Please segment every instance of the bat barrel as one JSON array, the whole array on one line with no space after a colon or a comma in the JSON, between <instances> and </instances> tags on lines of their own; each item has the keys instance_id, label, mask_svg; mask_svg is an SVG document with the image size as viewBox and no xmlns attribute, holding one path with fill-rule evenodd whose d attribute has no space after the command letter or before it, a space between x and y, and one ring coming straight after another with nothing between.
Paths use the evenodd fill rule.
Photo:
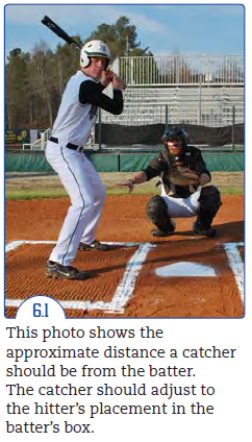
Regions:
<instances>
[{"instance_id":1,"label":"bat barrel","mask_svg":"<svg viewBox=\"0 0 252 442\"><path fill-rule=\"evenodd\" d=\"M45 15L41 21L45 26L46 26L53 32L57 35L67 43L73 47L78 48L76 49L81 49L81 46L71 37L58 25L49 17Z\"/></svg>"}]
</instances>

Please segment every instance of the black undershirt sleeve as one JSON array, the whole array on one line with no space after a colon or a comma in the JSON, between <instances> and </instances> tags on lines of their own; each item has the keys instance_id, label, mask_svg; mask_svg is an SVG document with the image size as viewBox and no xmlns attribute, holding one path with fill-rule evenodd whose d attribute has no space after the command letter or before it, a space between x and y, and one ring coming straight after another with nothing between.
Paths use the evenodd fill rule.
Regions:
<instances>
[{"instance_id":1,"label":"black undershirt sleeve","mask_svg":"<svg viewBox=\"0 0 252 442\"><path fill-rule=\"evenodd\" d=\"M90 80L88 80L81 83L79 91L79 99L80 103L84 105L88 103L92 105L96 105L109 112L115 115L121 114L123 110L123 95L121 90L117 89L112 90L114 94L113 98L108 97L107 95L103 94L104 87L100 83L96 83Z\"/></svg>"},{"instance_id":2,"label":"black undershirt sleeve","mask_svg":"<svg viewBox=\"0 0 252 442\"><path fill-rule=\"evenodd\" d=\"M142 170L146 173L147 181L148 181L155 177L159 176L162 172L167 170L168 168L168 164L161 160L162 159L157 157L153 159L152 159L145 169Z\"/></svg>"}]
</instances>

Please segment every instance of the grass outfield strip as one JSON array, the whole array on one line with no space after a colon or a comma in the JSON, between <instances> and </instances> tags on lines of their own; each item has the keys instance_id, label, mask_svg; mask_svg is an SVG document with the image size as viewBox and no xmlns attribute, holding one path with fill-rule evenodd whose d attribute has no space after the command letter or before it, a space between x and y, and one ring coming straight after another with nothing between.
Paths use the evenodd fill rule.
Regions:
<instances>
[{"instance_id":1,"label":"grass outfield strip","mask_svg":"<svg viewBox=\"0 0 252 442\"><path fill-rule=\"evenodd\" d=\"M56 188L52 189L44 188L46 189L39 188L41 189L6 189L5 194L5 200L22 200L33 199L54 198L67 197L67 193L61 188ZM138 195L153 195L158 194L158 189L152 187L148 188L141 188L141 186L136 186L131 196ZM219 187L221 194L226 195L244 195L244 188L240 187L229 188L225 187ZM107 195L124 195L128 194L127 188L107 188Z\"/></svg>"},{"instance_id":2,"label":"grass outfield strip","mask_svg":"<svg viewBox=\"0 0 252 442\"><path fill-rule=\"evenodd\" d=\"M29 173L6 173L5 186L5 200L55 198L64 197L67 195L61 183L57 174L46 174L34 173L30 174ZM245 185L243 172L227 172L212 172L212 184L218 187L223 195L243 195ZM99 173L101 179L106 188L107 195L128 195L128 187L119 187L118 183L132 177L132 174L125 172L117 173ZM135 186L132 195L155 195L159 194L159 188L155 186L159 180L158 176L151 181Z\"/></svg>"}]
</instances>

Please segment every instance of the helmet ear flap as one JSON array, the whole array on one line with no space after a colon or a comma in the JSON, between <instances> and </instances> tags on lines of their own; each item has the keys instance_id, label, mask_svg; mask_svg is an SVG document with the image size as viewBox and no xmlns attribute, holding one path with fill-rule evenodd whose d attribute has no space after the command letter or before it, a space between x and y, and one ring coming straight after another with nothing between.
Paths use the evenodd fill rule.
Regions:
<instances>
[{"instance_id":1,"label":"helmet ear flap","mask_svg":"<svg viewBox=\"0 0 252 442\"><path fill-rule=\"evenodd\" d=\"M91 59L87 54L84 49L85 48L82 48L80 56L80 66L85 68L89 66L91 63Z\"/></svg>"},{"instance_id":2,"label":"helmet ear flap","mask_svg":"<svg viewBox=\"0 0 252 442\"><path fill-rule=\"evenodd\" d=\"M104 69L105 71L108 67L110 60L108 59L105 60L105 65Z\"/></svg>"}]
</instances>

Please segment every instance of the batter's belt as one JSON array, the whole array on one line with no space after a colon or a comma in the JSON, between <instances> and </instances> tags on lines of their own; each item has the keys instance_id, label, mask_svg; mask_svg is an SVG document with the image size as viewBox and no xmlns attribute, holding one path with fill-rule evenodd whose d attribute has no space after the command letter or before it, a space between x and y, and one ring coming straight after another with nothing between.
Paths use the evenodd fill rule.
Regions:
<instances>
[{"instance_id":1,"label":"batter's belt","mask_svg":"<svg viewBox=\"0 0 252 442\"><path fill-rule=\"evenodd\" d=\"M80 147L76 145L69 142L69 143L66 144L66 146L67 148L81 152L82 152L84 148L82 147ZM57 144L58 144L58 138L51 136L49 139L49 141L51 141Z\"/></svg>"}]
</instances>

